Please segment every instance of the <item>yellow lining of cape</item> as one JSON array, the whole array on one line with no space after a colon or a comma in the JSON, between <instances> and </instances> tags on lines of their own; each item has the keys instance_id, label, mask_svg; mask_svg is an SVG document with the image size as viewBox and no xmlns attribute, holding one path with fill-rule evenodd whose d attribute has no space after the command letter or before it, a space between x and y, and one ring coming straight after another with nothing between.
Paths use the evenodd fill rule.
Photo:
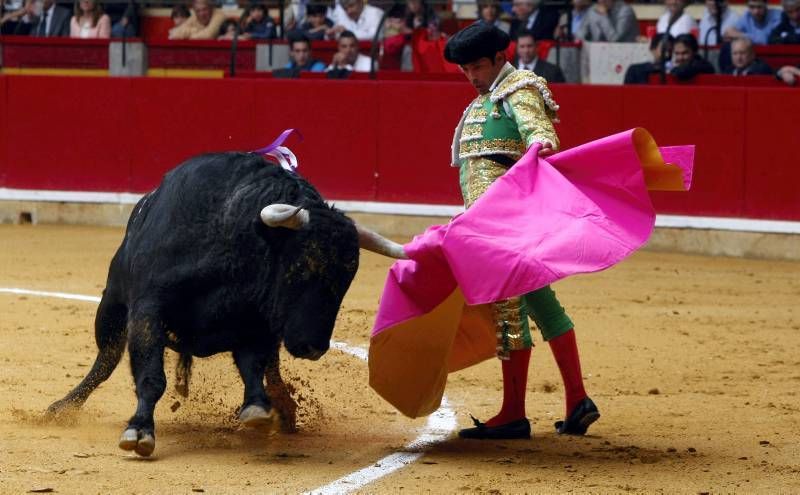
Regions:
<instances>
[{"instance_id":1,"label":"yellow lining of cape","mask_svg":"<svg viewBox=\"0 0 800 495\"><path fill-rule=\"evenodd\" d=\"M665 162L652 135L645 128L635 128L632 134L632 142L643 169L645 182L648 190L671 191L685 191L682 170L676 165Z\"/></svg>"}]
</instances>

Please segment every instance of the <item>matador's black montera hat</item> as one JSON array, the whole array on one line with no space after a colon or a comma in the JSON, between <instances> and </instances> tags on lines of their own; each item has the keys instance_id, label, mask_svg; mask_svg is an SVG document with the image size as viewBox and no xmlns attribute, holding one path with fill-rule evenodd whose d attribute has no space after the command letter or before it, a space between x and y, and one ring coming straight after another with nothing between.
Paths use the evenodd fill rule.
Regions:
<instances>
[{"instance_id":1,"label":"matador's black montera hat","mask_svg":"<svg viewBox=\"0 0 800 495\"><path fill-rule=\"evenodd\" d=\"M480 23L474 23L459 31L448 40L444 52L445 59L449 62L461 65L473 62L481 58L487 57L493 59L497 53L505 50L510 45L510 38L508 34L496 27Z\"/></svg>"}]
</instances>

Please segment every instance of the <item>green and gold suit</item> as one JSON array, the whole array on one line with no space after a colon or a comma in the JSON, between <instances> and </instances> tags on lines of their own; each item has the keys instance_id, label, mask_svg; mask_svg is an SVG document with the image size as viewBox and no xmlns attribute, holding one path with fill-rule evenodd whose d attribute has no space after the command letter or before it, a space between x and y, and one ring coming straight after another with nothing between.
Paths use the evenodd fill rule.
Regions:
<instances>
[{"instance_id":1,"label":"green and gold suit","mask_svg":"<svg viewBox=\"0 0 800 495\"><path fill-rule=\"evenodd\" d=\"M460 184L465 207L469 208L488 188L499 177L535 143L548 143L557 151L559 143L553 124L558 109L544 79L530 71L517 70L507 62L487 94L480 95L468 105L455 132L452 151L453 165L460 167ZM497 327L498 357L506 360L510 351L530 348L533 344L527 317L532 318L540 330L544 340L550 340L573 328L573 324L558 301L553 290L547 286L522 296L493 303L492 310Z\"/></svg>"}]
</instances>

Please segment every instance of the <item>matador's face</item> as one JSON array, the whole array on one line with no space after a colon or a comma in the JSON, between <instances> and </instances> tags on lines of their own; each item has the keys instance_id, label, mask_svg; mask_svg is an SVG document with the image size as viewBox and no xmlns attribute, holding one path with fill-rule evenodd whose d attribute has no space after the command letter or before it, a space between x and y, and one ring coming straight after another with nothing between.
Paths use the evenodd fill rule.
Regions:
<instances>
[{"instance_id":1,"label":"matador's face","mask_svg":"<svg viewBox=\"0 0 800 495\"><path fill-rule=\"evenodd\" d=\"M468 80L478 92L480 94L486 94L493 83L497 78L504 65L505 59L505 55L501 52L496 54L494 59L485 57L469 63L459 66Z\"/></svg>"}]
</instances>

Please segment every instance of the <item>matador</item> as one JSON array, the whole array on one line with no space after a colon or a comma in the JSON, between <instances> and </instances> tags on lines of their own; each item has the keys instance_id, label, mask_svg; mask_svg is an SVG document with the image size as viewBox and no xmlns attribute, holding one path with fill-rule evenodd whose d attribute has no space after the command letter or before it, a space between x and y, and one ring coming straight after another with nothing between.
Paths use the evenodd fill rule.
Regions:
<instances>
[{"instance_id":1,"label":"matador","mask_svg":"<svg viewBox=\"0 0 800 495\"><path fill-rule=\"evenodd\" d=\"M479 94L467 107L455 131L452 147L452 164L460 169L459 177L464 204L467 209L532 146L539 145L543 156L559 149L559 141L553 123L557 118L558 107L544 79L527 70L516 70L506 59L505 52L510 42L508 35L496 27L482 24L473 24L455 34L445 46L445 59L458 65ZM474 419L475 427L461 430L458 434L464 438L491 439L530 438L530 423L525 414L525 396L531 348L533 344L529 323L529 316L550 346L563 380L566 398L565 419L554 424L558 433L582 435L600 415L596 406L585 391L573 324L551 287L547 286L522 296L492 303L492 312L496 327L497 355L501 359L504 391L501 409L497 415L485 422Z\"/></svg>"}]
</instances>

